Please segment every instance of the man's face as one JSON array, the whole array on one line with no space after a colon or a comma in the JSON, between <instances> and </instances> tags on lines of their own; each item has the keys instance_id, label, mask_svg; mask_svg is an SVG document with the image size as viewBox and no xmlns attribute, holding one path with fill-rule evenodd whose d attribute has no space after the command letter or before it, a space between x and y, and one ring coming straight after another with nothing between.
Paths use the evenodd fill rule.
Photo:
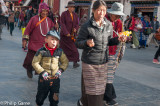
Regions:
<instances>
[{"instance_id":1,"label":"man's face","mask_svg":"<svg viewBox=\"0 0 160 106\"><path fill-rule=\"evenodd\" d=\"M55 37L51 36L47 36L45 39L45 42L48 43L48 47L50 48L54 48L57 47L58 43L59 45L59 40Z\"/></svg>"},{"instance_id":2,"label":"man's face","mask_svg":"<svg viewBox=\"0 0 160 106\"><path fill-rule=\"evenodd\" d=\"M48 10L44 9L42 9L42 12L40 14L42 18L49 16L48 15Z\"/></svg>"},{"instance_id":3,"label":"man's face","mask_svg":"<svg viewBox=\"0 0 160 106\"><path fill-rule=\"evenodd\" d=\"M74 6L70 6L69 8L68 6L68 10L71 12L74 12L75 8Z\"/></svg>"},{"instance_id":4,"label":"man's face","mask_svg":"<svg viewBox=\"0 0 160 106\"><path fill-rule=\"evenodd\" d=\"M110 19L114 22L118 20L121 16L118 15L110 14Z\"/></svg>"}]
</instances>

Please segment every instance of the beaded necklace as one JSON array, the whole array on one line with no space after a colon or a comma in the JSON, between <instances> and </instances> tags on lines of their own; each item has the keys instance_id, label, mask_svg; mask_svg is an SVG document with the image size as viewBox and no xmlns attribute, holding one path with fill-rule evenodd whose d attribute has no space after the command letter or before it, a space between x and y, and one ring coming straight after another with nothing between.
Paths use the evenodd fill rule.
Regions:
<instances>
[{"instance_id":1,"label":"beaded necklace","mask_svg":"<svg viewBox=\"0 0 160 106\"><path fill-rule=\"evenodd\" d=\"M41 26L41 22L40 25L40 31L42 35L42 36L46 36L47 35L43 34ZM47 32L49 32L48 21L46 17L47 28ZM39 20L40 22L40 18L39 16Z\"/></svg>"}]
</instances>

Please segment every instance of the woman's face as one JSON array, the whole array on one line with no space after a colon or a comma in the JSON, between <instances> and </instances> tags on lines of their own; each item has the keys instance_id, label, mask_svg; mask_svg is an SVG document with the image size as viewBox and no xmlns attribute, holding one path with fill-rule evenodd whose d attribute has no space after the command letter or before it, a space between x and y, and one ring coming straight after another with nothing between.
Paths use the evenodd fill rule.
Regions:
<instances>
[{"instance_id":1,"label":"woman's face","mask_svg":"<svg viewBox=\"0 0 160 106\"><path fill-rule=\"evenodd\" d=\"M48 16L48 10L44 9L42 9L41 16L43 18Z\"/></svg>"},{"instance_id":2,"label":"woman's face","mask_svg":"<svg viewBox=\"0 0 160 106\"><path fill-rule=\"evenodd\" d=\"M96 21L100 20L104 20L102 19L104 18L106 14L106 10L107 10L105 6L104 7L103 5L98 8L99 9L93 10L94 18Z\"/></svg>"}]
</instances>

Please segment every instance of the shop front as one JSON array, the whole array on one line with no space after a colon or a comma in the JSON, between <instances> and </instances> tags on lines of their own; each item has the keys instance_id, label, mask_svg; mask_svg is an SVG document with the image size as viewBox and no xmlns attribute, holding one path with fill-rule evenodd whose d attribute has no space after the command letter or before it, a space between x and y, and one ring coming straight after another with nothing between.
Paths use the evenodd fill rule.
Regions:
<instances>
[{"instance_id":1,"label":"shop front","mask_svg":"<svg viewBox=\"0 0 160 106\"><path fill-rule=\"evenodd\" d=\"M142 16L146 15L150 17L151 21L153 17L154 16L158 16L158 9L160 5L158 0L147 0L141 1L143 0L139 1L141 0L132 0L130 1L131 5L131 15L132 13L136 14L140 14L138 13L142 14Z\"/></svg>"}]
</instances>

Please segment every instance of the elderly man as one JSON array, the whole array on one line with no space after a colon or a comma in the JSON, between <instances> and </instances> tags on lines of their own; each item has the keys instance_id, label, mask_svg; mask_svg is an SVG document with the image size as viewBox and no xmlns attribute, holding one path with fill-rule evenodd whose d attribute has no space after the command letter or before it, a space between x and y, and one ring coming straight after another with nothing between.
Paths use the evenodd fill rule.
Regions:
<instances>
[{"instance_id":1,"label":"elderly man","mask_svg":"<svg viewBox=\"0 0 160 106\"><path fill-rule=\"evenodd\" d=\"M52 20L47 17L48 16L49 8L47 4L45 3L41 3L39 6L39 12L38 10L39 15L37 15L31 18L28 24L24 33L23 39L23 43L26 45L27 45L27 41L29 42L28 45L28 51L26 57L24 61L23 67L27 70L27 74L29 78L32 78L33 76L32 72L33 70L32 65L32 61L35 54L37 50L41 48L42 46L43 48L43 45L45 41L46 40L44 40L47 33L48 32L54 27L54 22L53 24Z\"/></svg>"}]
</instances>

